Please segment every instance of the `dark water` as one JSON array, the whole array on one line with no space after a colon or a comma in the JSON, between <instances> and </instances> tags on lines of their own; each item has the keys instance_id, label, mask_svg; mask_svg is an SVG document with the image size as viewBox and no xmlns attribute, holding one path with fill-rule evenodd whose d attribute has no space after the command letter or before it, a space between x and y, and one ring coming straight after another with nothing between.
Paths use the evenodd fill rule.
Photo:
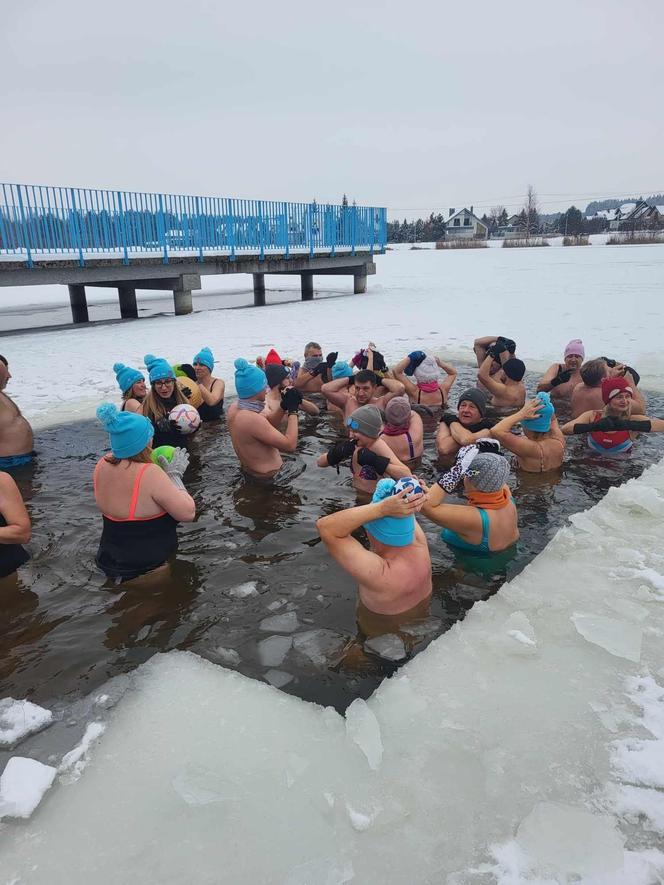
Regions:
<instances>
[{"instance_id":1,"label":"dark water","mask_svg":"<svg viewBox=\"0 0 664 885\"><path fill-rule=\"evenodd\" d=\"M355 621L356 585L328 557L314 526L318 516L357 503L348 468L320 470L314 461L338 436L337 421L325 414L319 419L301 418L301 441L279 480L270 486L245 479L238 468L224 422L205 425L193 439L191 465L185 480L197 503L198 517L194 524L180 527L180 550L171 575L156 586L118 592L108 586L93 564L102 522L93 502L92 470L105 445L105 435L93 422L66 426L39 433L37 463L15 474L33 518L32 560L21 572L18 589L5 593L0 600L0 696L27 697L47 707L69 705L120 673L129 672L158 651L189 649L217 663L226 663L218 648L233 650L239 658L236 670L261 680L269 668L259 661L257 643L272 634L259 630L259 623L268 616L294 611L299 621L295 637L312 630L333 631L326 661L316 662L292 648L278 668L294 677L283 690L342 710L357 696L368 697L393 666L359 653L340 661L342 645L357 635ZM656 435L639 439L634 453L619 460L600 459L587 453L579 439L570 442L564 468L552 478L521 474L511 480L519 511L521 539L516 557L501 568L480 574L471 560L456 559L428 520L420 519L431 546L434 592L429 620L415 652L463 617L475 601L487 598L538 554L570 514L594 505L611 486L638 475L664 453L664 437ZM426 453L417 472L428 480L434 478L436 419L426 419ZM228 591L247 582L256 582L257 595L237 599ZM649 396L650 413L664 415L664 397ZM471 370L465 369L456 390L471 380Z\"/></svg>"}]
</instances>

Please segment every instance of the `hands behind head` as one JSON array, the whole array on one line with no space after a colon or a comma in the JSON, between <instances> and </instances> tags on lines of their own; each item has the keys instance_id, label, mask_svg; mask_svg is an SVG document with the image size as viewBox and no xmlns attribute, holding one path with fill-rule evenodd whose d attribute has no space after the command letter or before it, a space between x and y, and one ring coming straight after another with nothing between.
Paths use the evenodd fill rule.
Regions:
<instances>
[{"instance_id":1,"label":"hands behind head","mask_svg":"<svg viewBox=\"0 0 664 885\"><path fill-rule=\"evenodd\" d=\"M538 398L534 398L525 404L520 411L520 415L522 419L531 420L540 416L541 412L544 407L544 403Z\"/></svg>"},{"instance_id":2,"label":"hands behind head","mask_svg":"<svg viewBox=\"0 0 664 885\"><path fill-rule=\"evenodd\" d=\"M413 495L408 489L405 489L397 495L392 495L382 500L379 504L381 511L381 516L404 517L419 512L427 501L427 497L426 493ZM424 484L418 479L421 486L425 488Z\"/></svg>"}]
</instances>

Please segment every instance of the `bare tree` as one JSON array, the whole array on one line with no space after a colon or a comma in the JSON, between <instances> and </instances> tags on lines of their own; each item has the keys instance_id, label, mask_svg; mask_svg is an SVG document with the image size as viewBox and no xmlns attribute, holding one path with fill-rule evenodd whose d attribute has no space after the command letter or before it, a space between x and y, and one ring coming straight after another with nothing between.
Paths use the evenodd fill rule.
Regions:
<instances>
[{"instance_id":1,"label":"bare tree","mask_svg":"<svg viewBox=\"0 0 664 885\"><path fill-rule=\"evenodd\" d=\"M525 227L525 237L528 241L532 233L536 233L539 225L538 206L537 195L532 185L528 185L526 199L524 205Z\"/></svg>"},{"instance_id":2,"label":"bare tree","mask_svg":"<svg viewBox=\"0 0 664 885\"><path fill-rule=\"evenodd\" d=\"M501 219L506 209L502 206L498 205L491 208L489 219L490 217L491 227L494 228L498 227L501 223Z\"/></svg>"}]
</instances>

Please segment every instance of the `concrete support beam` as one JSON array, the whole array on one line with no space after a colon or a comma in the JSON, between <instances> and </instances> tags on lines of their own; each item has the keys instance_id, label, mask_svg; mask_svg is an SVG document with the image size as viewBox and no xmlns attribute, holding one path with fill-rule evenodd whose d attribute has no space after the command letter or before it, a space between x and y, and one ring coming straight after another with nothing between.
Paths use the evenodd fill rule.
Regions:
<instances>
[{"instance_id":1,"label":"concrete support beam","mask_svg":"<svg viewBox=\"0 0 664 885\"><path fill-rule=\"evenodd\" d=\"M313 274L309 273L301 274L301 301L311 301L314 297Z\"/></svg>"},{"instance_id":2,"label":"concrete support beam","mask_svg":"<svg viewBox=\"0 0 664 885\"><path fill-rule=\"evenodd\" d=\"M193 310L193 305L192 290L173 289L175 315L183 315L191 313Z\"/></svg>"},{"instance_id":3,"label":"concrete support beam","mask_svg":"<svg viewBox=\"0 0 664 885\"><path fill-rule=\"evenodd\" d=\"M118 292L120 308L120 314L123 319L130 318L138 318L138 313L136 295L136 290L132 286L120 285L118 288Z\"/></svg>"},{"instance_id":4,"label":"concrete support beam","mask_svg":"<svg viewBox=\"0 0 664 885\"><path fill-rule=\"evenodd\" d=\"M362 294L366 293L367 287L367 276L366 271L354 274L354 294Z\"/></svg>"},{"instance_id":5,"label":"concrete support beam","mask_svg":"<svg viewBox=\"0 0 664 885\"><path fill-rule=\"evenodd\" d=\"M85 286L81 284L68 284L73 323L85 323L89 321L88 309L86 297Z\"/></svg>"},{"instance_id":6,"label":"concrete support beam","mask_svg":"<svg viewBox=\"0 0 664 885\"><path fill-rule=\"evenodd\" d=\"M265 306L266 302L265 285L265 273L253 273L254 306Z\"/></svg>"}]
</instances>

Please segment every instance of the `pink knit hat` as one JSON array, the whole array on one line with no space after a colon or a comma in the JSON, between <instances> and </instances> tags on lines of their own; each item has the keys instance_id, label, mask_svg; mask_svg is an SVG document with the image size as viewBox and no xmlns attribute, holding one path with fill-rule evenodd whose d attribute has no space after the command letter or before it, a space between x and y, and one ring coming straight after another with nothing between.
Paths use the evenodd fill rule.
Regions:
<instances>
[{"instance_id":1,"label":"pink knit hat","mask_svg":"<svg viewBox=\"0 0 664 885\"><path fill-rule=\"evenodd\" d=\"M579 356L583 359L585 359L585 349L581 339L573 339L565 346L564 357L566 358L571 355L575 355Z\"/></svg>"}]
</instances>

